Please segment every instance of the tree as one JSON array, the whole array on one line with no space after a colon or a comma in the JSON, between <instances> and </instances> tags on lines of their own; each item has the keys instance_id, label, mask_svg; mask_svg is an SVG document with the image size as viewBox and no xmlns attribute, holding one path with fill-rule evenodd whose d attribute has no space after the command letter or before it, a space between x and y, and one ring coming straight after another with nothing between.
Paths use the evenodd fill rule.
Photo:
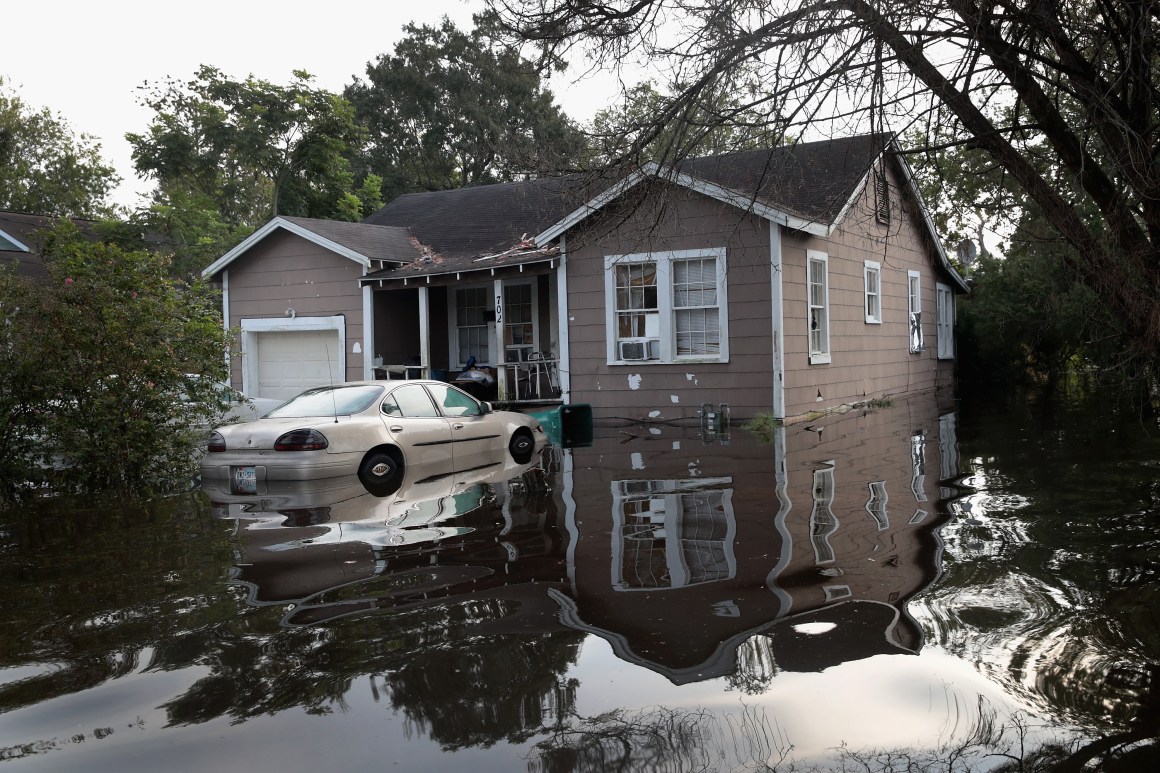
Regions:
<instances>
[{"instance_id":1,"label":"tree","mask_svg":"<svg viewBox=\"0 0 1160 773\"><path fill-rule=\"evenodd\" d=\"M186 285L168 278L168 259L156 251L132 250L81 239L69 222L52 232L42 248L50 279L35 285L9 271L0 272L0 307L6 346L0 346L0 367L6 377L0 384L0 441L3 445L0 489L43 477L47 470L58 467L60 486L88 491L125 486L152 491L189 483L196 469L195 451L205 437L201 428L214 421L221 409L221 381L225 380L227 343L215 294L205 284Z\"/></svg>"},{"instance_id":2,"label":"tree","mask_svg":"<svg viewBox=\"0 0 1160 773\"><path fill-rule=\"evenodd\" d=\"M557 171L574 166L584 145L582 137L554 101L552 93L543 88L536 66L511 49L500 47L488 37L485 25L465 34L446 18L439 27L408 25L393 54L383 54L367 65L367 81L356 79L344 92L355 108L358 119L369 128L371 139L363 163L368 172L381 176L383 198L388 200L404 192L440 190L516 179L520 175Z\"/></svg>"},{"instance_id":3,"label":"tree","mask_svg":"<svg viewBox=\"0 0 1160 773\"><path fill-rule=\"evenodd\" d=\"M199 208L212 201L224 227L257 226L277 214L357 220L381 206L374 187L356 186L348 157L361 149L367 134L355 121L353 107L341 97L313 86L310 74L297 70L289 87L249 77L243 81L229 78L216 68L203 65L189 82L167 81L144 89L143 103L157 113L145 133L127 133L138 173L159 183L154 205L162 209L193 201Z\"/></svg>"},{"instance_id":4,"label":"tree","mask_svg":"<svg viewBox=\"0 0 1160 773\"><path fill-rule=\"evenodd\" d=\"M101 156L99 143L87 134L76 135L64 119L45 108L38 110L30 107L0 78L0 209L46 215L91 218L106 216L111 213L106 197L120 179Z\"/></svg>"},{"instance_id":5,"label":"tree","mask_svg":"<svg viewBox=\"0 0 1160 773\"><path fill-rule=\"evenodd\" d=\"M539 44L548 56L558 57L580 44L598 61L609 65L634 55L668 63L686 88L653 118L639 141L646 142L742 68L747 68L745 108L764 112L770 124L788 134L925 129L928 149L938 149L932 131L949 132L948 142L981 149L1005 172L1072 248L1065 258L1109 312L1122 320L1137 352L1155 361L1160 355L1160 173L1160 70L1157 51L1159 0L1000 0L988 3L965 0L824 0L756 2L749 0L618 0L597 4L558 0L488 0L514 38Z\"/></svg>"},{"instance_id":6,"label":"tree","mask_svg":"<svg viewBox=\"0 0 1160 773\"><path fill-rule=\"evenodd\" d=\"M664 111L668 103L678 98L681 90L678 85L671 93L662 92L651 82L644 82L626 89L623 104L598 111L593 119L590 134L594 164L603 165L634 157L637 162L670 158L677 148L690 155L713 155L782 144L784 138L779 134L771 133L761 115L745 115L745 111L731 90L719 89L712 99L687 106L679 121L674 121L646 141L637 136L649 126L652 116Z\"/></svg>"}]
</instances>

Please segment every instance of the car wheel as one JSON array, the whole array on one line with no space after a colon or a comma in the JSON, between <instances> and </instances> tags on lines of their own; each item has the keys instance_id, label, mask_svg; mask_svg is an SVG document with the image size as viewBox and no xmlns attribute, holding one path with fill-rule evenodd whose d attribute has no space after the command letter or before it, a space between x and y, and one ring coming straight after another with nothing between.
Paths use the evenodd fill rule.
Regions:
<instances>
[{"instance_id":1,"label":"car wheel","mask_svg":"<svg viewBox=\"0 0 1160 773\"><path fill-rule=\"evenodd\" d=\"M392 455L384 451L375 451L367 455L360 465L358 475L363 484L376 492L398 483L401 477L402 464Z\"/></svg>"},{"instance_id":2,"label":"car wheel","mask_svg":"<svg viewBox=\"0 0 1160 773\"><path fill-rule=\"evenodd\" d=\"M531 432L525 429L520 429L514 433L509 443L509 451L513 459L518 463L523 464L530 460L535 446L535 442Z\"/></svg>"}]
</instances>

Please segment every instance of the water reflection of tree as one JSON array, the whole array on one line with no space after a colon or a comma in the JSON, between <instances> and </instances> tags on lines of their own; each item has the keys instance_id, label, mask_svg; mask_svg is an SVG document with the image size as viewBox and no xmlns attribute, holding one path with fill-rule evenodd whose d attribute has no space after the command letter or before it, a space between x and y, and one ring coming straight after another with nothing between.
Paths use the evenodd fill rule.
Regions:
<instances>
[{"instance_id":1,"label":"water reflection of tree","mask_svg":"<svg viewBox=\"0 0 1160 773\"><path fill-rule=\"evenodd\" d=\"M1123 745L1157 737L1160 723L1160 620L1154 611L1160 598L1160 553L1156 551L1155 527L1160 515L1160 490L1151 462L1158 443L1136 416L1120 416L1102 394L1078 395L1071 401L1020 398L1005 408L989 402L985 413L972 417L968 401L959 437L961 458L972 460L963 471L975 489L949 504L955 517L942 534L948 548L942 578L926 597L929 635L968 661L991 664L990 673L1011 691L1051 711L1059 720L1085 728L1104 739L1060 752L1060 760L1120 754Z\"/></svg>"},{"instance_id":2,"label":"water reflection of tree","mask_svg":"<svg viewBox=\"0 0 1160 773\"><path fill-rule=\"evenodd\" d=\"M141 668L140 656L148 648L175 653L179 668L192 663L197 648L183 650L182 645L195 632L223 624L237 614L236 602L223 590L222 580L232 555L222 526L206 516L207 507L197 496L150 500L109 500L81 502L59 499L32 503L0 513L0 623L0 668L33 664L52 664L40 675L0 687L0 713L87 689Z\"/></svg>"},{"instance_id":3,"label":"water reflection of tree","mask_svg":"<svg viewBox=\"0 0 1160 773\"><path fill-rule=\"evenodd\" d=\"M729 688L737 690L746 695L759 695L767 691L778 672L771 640L765 635L754 635L737 647L735 671L726 678Z\"/></svg>"}]
</instances>

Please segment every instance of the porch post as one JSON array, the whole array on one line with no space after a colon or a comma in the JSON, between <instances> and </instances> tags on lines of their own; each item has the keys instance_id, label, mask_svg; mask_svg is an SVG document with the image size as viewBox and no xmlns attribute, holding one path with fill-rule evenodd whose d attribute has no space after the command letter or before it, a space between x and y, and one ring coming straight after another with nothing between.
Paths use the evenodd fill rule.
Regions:
<instances>
[{"instance_id":1,"label":"porch post","mask_svg":"<svg viewBox=\"0 0 1160 773\"><path fill-rule=\"evenodd\" d=\"M373 380L373 360L375 356L374 323L374 303L372 287L368 284L364 284L362 291L363 317L363 349L362 380ZM364 268L364 276L367 269Z\"/></svg>"},{"instance_id":2,"label":"porch post","mask_svg":"<svg viewBox=\"0 0 1160 773\"><path fill-rule=\"evenodd\" d=\"M418 289L418 303L420 346L420 362L423 378L430 378L431 374L430 367L430 333L429 288L425 285L420 285Z\"/></svg>"},{"instance_id":3,"label":"porch post","mask_svg":"<svg viewBox=\"0 0 1160 773\"><path fill-rule=\"evenodd\" d=\"M493 362L496 372L499 399L512 400L516 398L515 392L509 393L507 386L506 369L504 365L505 361L504 332L503 279L494 279L493 284L493 290L495 305L495 334L493 339L495 355Z\"/></svg>"},{"instance_id":4,"label":"porch post","mask_svg":"<svg viewBox=\"0 0 1160 773\"><path fill-rule=\"evenodd\" d=\"M558 326L558 338L559 346L557 371L562 402L566 404L570 401L570 363L569 316L567 271L567 256L565 236L561 234L559 260L557 268L557 311L559 319Z\"/></svg>"}]
</instances>

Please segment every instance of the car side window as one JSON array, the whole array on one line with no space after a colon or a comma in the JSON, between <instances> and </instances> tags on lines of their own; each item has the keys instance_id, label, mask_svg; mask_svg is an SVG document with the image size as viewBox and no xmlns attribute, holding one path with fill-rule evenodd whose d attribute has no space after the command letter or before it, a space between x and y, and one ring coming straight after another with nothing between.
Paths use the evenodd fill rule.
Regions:
<instances>
[{"instance_id":1,"label":"car side window","mask_svg":"<svg viewBox=\"0 0 1160 773\"><path fill-rule=\"evenodd\" d=\"M381 411L385 416L399 417L403 415L402 411L392 395L389 395L383 402L381 406Z\"/></svg>"},{"instance_id":2,"label":"car side window","mask_svg":"<svg viewBox=\"0 0 1160 773\"><path fill-rule=\"evenodd\" d=\"M429 385L428 388L445 416L450 417L476 416L482 413L479 403L475 399L463 392L453 387L444 385Z\"/></svg>"},{"instance_id":3,"label":"car side window","mask_svg":"<svg viewBox=\"0 0 1160 773\"><path fill-rule=\"evenodd\" d=\"M422 386L418 384L396 388L391 394L401 411L402 416L411 418L440 417L439 412Z\"/></svg>"}]
</instances>

